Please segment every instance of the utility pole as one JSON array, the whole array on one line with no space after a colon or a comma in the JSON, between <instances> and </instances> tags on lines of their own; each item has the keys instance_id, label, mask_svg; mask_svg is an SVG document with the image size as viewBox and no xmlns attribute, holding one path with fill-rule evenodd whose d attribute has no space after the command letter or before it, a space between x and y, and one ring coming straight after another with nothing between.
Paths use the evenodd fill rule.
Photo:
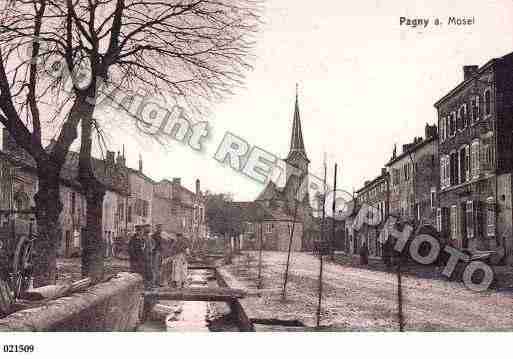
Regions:
<instances>
[{"instance_id":1,"label":"utility pole","mask_svg":"<svg viewBox=\"0 0 513 359\"><path fill-rule=\"evenodd\" d=\"M263 239L263 229L262 231L263 223L263 218L261 218L260 221L260 238L259 255L258 274L257 285L257 289L261 289L262 280L261 276L262 272L262 259Z\"/></svg>"},{"instance_id":2,"label":"utility pole","mask_svg":"<svg viewBox=\"0 0 513 359\"><path fill-rule=\"evenodd\" d=\"M334 187L333 192L332 215L332 231L331 252L331 260L334 261L335 241L335 221L336 201L337 181L337 163L335 163L334 168Z\"/></svg>"},{"instance_id":3,"label":"utility pole","mask_svg":"<svg viewBox=\"0 0 513 359\"><path fill-rule=\"evenodd\" d=\"M321 226L320 245L320 260L319 283L318 296L317 319L317 327L320 328L320 321L322 301L322 295L323 287L322 283L323 273L323 255L324 247L323 249L324 241L325 214L325 207L326 187L327 167L325 161L324 166L324 177L323 184L324 182L323 199L322 201L323 205L323 210Z\"/></svg>"}]
</instances>

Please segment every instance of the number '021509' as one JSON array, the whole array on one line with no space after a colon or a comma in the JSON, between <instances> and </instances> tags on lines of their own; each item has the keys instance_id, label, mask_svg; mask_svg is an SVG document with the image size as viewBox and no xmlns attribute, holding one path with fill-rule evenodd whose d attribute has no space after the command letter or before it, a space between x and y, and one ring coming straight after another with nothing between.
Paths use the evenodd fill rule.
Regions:
<instances>
[{"instance_id":1,"label":"number '021509'","mask_svg":"<svg viewBox=\"0 0 513 359\"><path fill-rule=\"evenodd\" d=\"M3 345L3 352L20 353L27 353L34 352L35 347L33 346L35 345L20 345L7 344Z\"/></svg>"}]
</instances>

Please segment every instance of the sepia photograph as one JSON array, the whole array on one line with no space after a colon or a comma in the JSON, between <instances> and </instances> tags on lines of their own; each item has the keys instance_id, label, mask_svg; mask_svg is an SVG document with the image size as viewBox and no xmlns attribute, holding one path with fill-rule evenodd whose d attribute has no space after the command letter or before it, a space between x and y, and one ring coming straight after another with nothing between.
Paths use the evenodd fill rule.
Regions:
<instances>
[{"instance_id":1,"label":"sepia photograph","mask_svg":"<svg viewBox=\"0 0 513 359\"><path fill-rule=\"evenodd\" d=\"M413 1L181 0L0 0L0 351L7 356L103 355L149 356L176 345L174 355L211 356L260 356L282 345L284 356L332 355L336 343L343 343L347 355L377 356L387 346L407 345L412 351L428 344L443 353L454 335L468 344L452 353L469 357L492 354L483 348L510 341L513 328L513 6L512 0L462 1ZM397 355L412 356L404 349Z\"/></svg>"}]
</instances>

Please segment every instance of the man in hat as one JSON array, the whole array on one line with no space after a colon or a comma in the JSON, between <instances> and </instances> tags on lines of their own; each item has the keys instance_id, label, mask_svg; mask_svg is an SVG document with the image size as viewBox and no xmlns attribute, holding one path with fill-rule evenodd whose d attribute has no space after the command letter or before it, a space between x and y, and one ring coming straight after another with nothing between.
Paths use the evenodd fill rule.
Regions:
<instances>
[{"instance_id":1,"label":"man in hat","mask_svg":"<svg viewBox=\"0 0 513 359\"><path fill-rule=\"evenodd\" d=\"M129 254L130 271L141 274L144 279L144 243L142 237L142 226L135 226L135 232L131 238L129 242L128 250Z\"/></svg>"},{"instance_id":2,"label":"man in hat","mask_svg":"<svg viewBox=\"0 0 513 359\"><path fill-rule=\"evenodd\" d=\"M153 282L156 287L161 286L160 279L161 266L162 262L162 257L161 253L162 249L162 224L157 224L154 232L152 236L154 247L152 253L152 258Z\"/></svg>"}]
</instances>

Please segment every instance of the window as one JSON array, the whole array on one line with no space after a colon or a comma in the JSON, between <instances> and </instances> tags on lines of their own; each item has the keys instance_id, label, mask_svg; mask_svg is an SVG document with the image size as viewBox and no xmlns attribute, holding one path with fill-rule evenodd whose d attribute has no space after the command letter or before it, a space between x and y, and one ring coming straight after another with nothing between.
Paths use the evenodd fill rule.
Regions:
<instances>
[{"instance_id":1,"label":"window","mask_svg":"<svg viewBox=\"0 0 513 359\"><path fill-rule=\"evenodd\" d=\"M454 239L457 237L457 230L458 228L457 223L458 219L457 212L457 206L453 205L450 209L450 214L451 234L451 238Z\"/></svg>"},{"instance_id":2,"label":"window","mask_svg":"<svg viewBox=\"0 0 513 359\"><path fill-rule=\"evenodd\" d=\"M430 196L430 203L431 209L433 209L435 208L436 196L436 188L432 187L431 189Z\"/></svg>"},{"instance_id":3,"label":"window","mask_svg":"<svg viewBox=\"0 0 513 359\"><path fill-rule=\"evenodd\" d=\"M480 112L479 105L479 98L478 96L474 96L471 101L471 124L473 124L479 121Z\"/></svg>"},{"instance_id":4,"label":"window","mask_svg":"<svg viewBox=\"0 0 513 359\"><path fill-rule=\"evenodd\" d=\"M489 197L486 202L487 208L487 232L486 230L487 236L494 236L495 234L495 202L493 197Z\"/></svg>"},{"instance_id":5,"label":"window","mask_svg":"<svg viewBox=\"0 0 513 359\"><path fill-rule=\"evenodd\" d=\"M455 136L456 130L456 118L455 112L451 112L449 122L449 136L451 137Z\"/></svg>"},{"instance_id":6,"label":"window","mask_svg":"<svg viewBox=\"0 0 513 359\"><path fill-rule=\"evenodd\" d=\"M267 223L266 226L266 233L272 233L273 229L273 224L271 223Z\"/></svg>"},{"instance_id":7,"label":"window","mask_svg":"<svg viewBox=\"0 0 513 359\"><path fill-rule=\"evenodd\" d=\"M450 154L450 181L450 185L454 185L458 184L459 180L458 177L458 152L454 152Z\"/></svg>"},{"instance_id":8,"label":"window","mask_svg":"<svg viewBox=\"0 0 513 359\"><path fill-rule=\"evenodd\" d=\"M123 221L124 219L124 204L122 203L118 203L118 215L119 221Z\"/></svg>"},{"instance_id":9,"label":"window","mask_svg":"<svg viewBox=\"0 0 513 359\"><path fill-rule=\"evenodd\" d=\"M466 204L466 227L467 237L470 238L474 238L475 234L474 217L474 205L473 201L467 201Z\"/></svg>"},{"instance_id":10,"label":"window","mask_svg":"<svg viewBox=\"0 0 513 359\"><path fill-rule=\"evenodd\" d=\"M132 206L128 206L127 213L127 222L131 223L132 221Z\"/></svg>"},{"instance_id":11,"label":"window","mask_svg":"<svg viewBox=\"0 0 513 359\"><path fill-rule=\"evenodd\" d=\"M442 188L449 187L451 183L450 180L450 156L446 155L441 157L440 162L440 166L441 186Z\"/></svg>"},{"instance_id":12,"label":"window","mask_svg":"<svg viewBox=\"0 0 513 359\"><path fill-rule=\"evenodd\" d=\"M469 145L465 145L464 149L465 155L464 159L465 165L465 180L468 181L471 179L471 172L470 149Z\"/></svg>"},{"instance_id":13,"label":"window","mask_svg":"<svg viewBox=\"0 0 513 359\"><path fill-rule=\"evenodd\" d=\"M438 232L442 232L442 210L441 208L437 208L436 211L436 228Z\"/></svg>"},{"instance_id":14,"label":"window","mask_svg":"<svg viewBox=\"0 0 513 359\"><path fill-rule=\"evenodd\" d=\"M459 183L464 183L466 179L466 171L465 152L465 148L463 147L459 150L458 154L459 172Z\"/></svg>"},{"instance_id":15,"label":"window","mask_svg":"<svg viewBox=\"0 0 513 359\"><path fill-rule=\"evenodd\" d=\"M479 176L479 140L477 139L472 142L471 147L471 172L472 178L478 178Z\"/></svg>"},{"instance_id":16,"label":"window","mask_svg":"<svg viewBox=\"0 0 513 359\"><path fill-rule=\"evenodd\" d=\"M489 116L491 113L491 93L490 89L487 89L484 94L484 108L485 116Z\"/></svg>"},{"instance_id":17,"label":"window","mask_svg":"<svg viewBox=\"0 0 513 359\"><path fill-rule=\"evenodd\" d=\"M71 212L72 216L74 216L76 209L76 194L75 192L71 192Z\"/></svg>"},{"instance_id":18,"label":"window","mask_svg":"<svg viewBox=\"0 0 513 359\"><path fill-rule=\"evenodd\" d=\"M494 167L493 166L493 148L491 145L488 144L481 146L482 154L482 160L483 160L481 164L483 170L489 170Z\"/></svg>"},{"instance_id":19,"label":"window","mask_svg":"<svg viewBox=\"0 0 513 359\"><path fill-rule=\"evenodd\" d=\"M467 103L463 104L460 110L461 110L462 123L462 127L465 128L468 126L468 118Z\"/></svg>"},{"instance_id":20,"label":"window","mask_svg":"<svg viewBox=\"0 0 513 359\"><path fill-rule=\"evenodd\" d=\"M459 131L461 131L463 128L463 120L462 111L462 107L460 107L457 112L456 126Z\"/></svg>"},{"instance_id":21,"label":"window","mask_svg":"<svg viewBox=\"0 0 513 359\"><path fill-rule=\"evenodd\" d=\"M441 117L439 126L440 130L440 142L442 142L445 140L446 136L446 119L445 117Z\"/></svg>"}]
</instances>

